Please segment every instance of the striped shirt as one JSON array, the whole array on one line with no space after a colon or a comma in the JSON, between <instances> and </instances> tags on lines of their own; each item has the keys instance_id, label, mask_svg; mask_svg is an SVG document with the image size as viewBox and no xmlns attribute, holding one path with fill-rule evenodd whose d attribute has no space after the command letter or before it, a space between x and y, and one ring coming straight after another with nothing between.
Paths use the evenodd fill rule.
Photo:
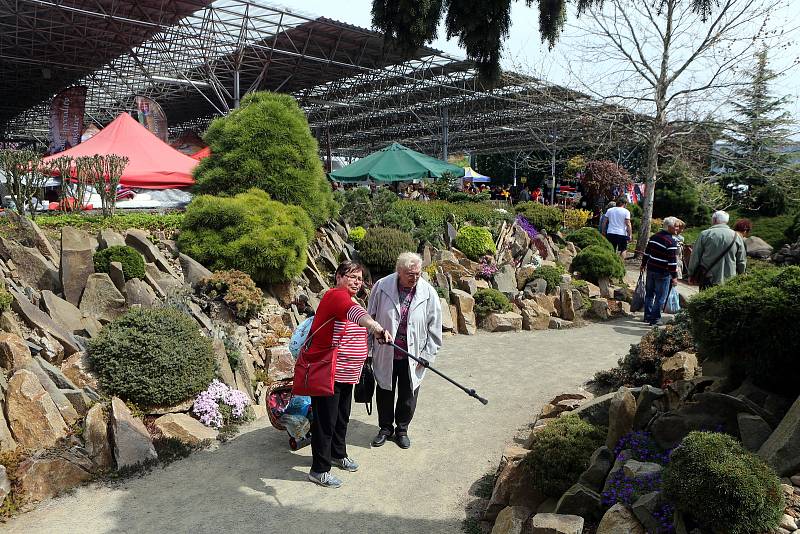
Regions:
<instances>
[{"instance_id":1,"label":"striped shirt","mask_svg":"<svg viewBox=\"0 0 800 534\"><path fill-rule=\"evenodd\" d=\"M660 273L669 273L673 278L677 278L677 245L673 235L665 230L662 230L652 235L648 243L641 263L646 266L647 270Z\"/></svg>"}]
</instances>

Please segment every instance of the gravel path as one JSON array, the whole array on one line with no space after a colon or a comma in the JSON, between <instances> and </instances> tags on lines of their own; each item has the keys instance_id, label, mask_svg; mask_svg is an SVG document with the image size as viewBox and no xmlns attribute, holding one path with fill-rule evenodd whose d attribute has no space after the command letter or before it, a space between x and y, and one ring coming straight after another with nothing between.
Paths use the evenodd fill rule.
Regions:
<instances>
[{"instance_id":1,"label":"gravel path","mask_svg":"<svg viewBox=\"0 0 800 534\"><path fill-rule=\"evenodd\" d=\"M349 454L362 464L358 473L337 472L346 483L339 489L323 489L305 480L310 463L310 448L291 453L285 433L273 429L265 418L247 427L236 439L214 450L202 451L148 475L113 485L91 484L63 497L41 504L37 509L0 526L0 530L12 533L213 533L227 531L247 532L358 533L390 532L405 533L457 533L464 518L471 486L488 472L495 470L505 444L511 441L516 431L530 423L546 401L558 393L578 387L598 370L611 367L647 330L641 322L628 319L576 329L447 337L437 365L443 371L490 400L486 407L430 372L422 385L417 414L410 429L412 449L400 450L393 442L374 450L368 444L376 432L376 415L368 417L362 405L354 405L348 436Z\"/></svg>"}]
</instances>

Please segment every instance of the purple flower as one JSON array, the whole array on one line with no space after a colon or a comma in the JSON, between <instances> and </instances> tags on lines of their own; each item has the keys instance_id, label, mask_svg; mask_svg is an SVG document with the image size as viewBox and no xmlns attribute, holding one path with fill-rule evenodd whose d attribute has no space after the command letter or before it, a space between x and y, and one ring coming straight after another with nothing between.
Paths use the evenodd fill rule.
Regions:
<instances>
[{"instance_id":1,"label":"purple flower","mask_svg":"<svg viewBox=\"0 0 800 534\"><path fill-rule=\"evenodd\" d=\"M244 417L246 409L251 403L250 399L243 392L232 389L215 378L205 391L198 394L194 403L192 411L204 425L219 428L228 423L220 410L220 403L231 408L230 412L234 420L238 420Z\"/></svg>"},{"instance_id":2,"label":"purple flower","mask_svg":"<svg viewBox=\"0 0 800 534\"><path fill-rule=\"evenodd\" d=\"M532 239L539 235L539 233L535 227L528 221L528 219L521 215L517 215L516 222L529 236Z\"/></svg>"}]
</instances>

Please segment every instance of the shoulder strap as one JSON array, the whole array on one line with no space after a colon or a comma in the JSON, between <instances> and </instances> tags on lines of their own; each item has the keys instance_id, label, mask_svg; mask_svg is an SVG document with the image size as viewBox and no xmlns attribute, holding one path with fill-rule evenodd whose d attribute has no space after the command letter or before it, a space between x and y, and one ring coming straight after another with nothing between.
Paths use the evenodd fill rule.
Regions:
<instances>
[{"instance_id":1,"label":"shoulder strap","mask_svg":"<svg viewBox=\"0 0 800 534\"><path fill-rule=\"evenodd\" d=\"M306 348L309 346L312 339L314 335L326 325L335 319L335 317L331 317L321 325L320 325L316 331L310 333L306 340L303 344L303 347Z\"/></svg>"},{"instance_id":2,"label":"shoulder strap","mask_svg":"<svg viewBox=\"0 0 800 534\"><path fill-rule=\"evenodd\" d=\"M736 241L736 233L734 230L733 234L734 234L730 244L726 247L724 251L717 257L715 259L707 268L706 266L706 271L710 271L730 250Z\"/></svg>"}]
</instances>

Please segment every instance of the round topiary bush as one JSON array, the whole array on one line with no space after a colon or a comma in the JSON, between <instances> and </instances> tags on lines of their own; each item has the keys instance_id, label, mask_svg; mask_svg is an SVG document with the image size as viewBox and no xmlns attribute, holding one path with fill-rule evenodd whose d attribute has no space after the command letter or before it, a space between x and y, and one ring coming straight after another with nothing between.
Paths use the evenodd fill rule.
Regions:
<instances>
[{"instance_id":1,"label":"round topiary bush","mask_svg":"<svg viewBox=\"0 0 800 534\"><path fill-rule=\"evenodd\" d=\"M257 283L279 283L293 278L301 273L306 265L306 247L315 234L313 224L302 208L273 201L264 191L254 189L231 197L218 197L203 195L194 198L187 208L177 245L182 251L213 271L234 269L246 273Z\"/></svg>"},{"instance_id":2,"label":"round topiary bush","mask_svg":"<svg viewBox=\"0 0 800 534\"><path fill-rule=\"evenodd\" d=\"M622 278L625 273L625 268L621 258L610 248L598 245L591 245L580 251L573 260L571 266L572 271L580 273L581 277L596 284L600 278Z\"/></svg>"},{"instance_id":3,"label":"round topiary bush","mask_svg":"<svg viewBox=\"0 0 800 534\"><path fill-rule=\"evenodd\" d=\"M596 449L604 444L608 428L601 426L597 426L583 420L576 415L568 415L557 418L536 434L530 451L523 461L523 465L530 475L533 486L546 495L557 499L578 480L579 476L588 468L591 455Z\"/></svg>"},{"instance_id":4,"label":"round topiary bush","mask_svg":"<svg viewBox=\"0 0 800 534\"><path fill-rule=\"evenodd\" d=\"M477 290L473 296L475 302L474 307L475 313L479 316L484 316L494 312L499 313L507 312L511 310L511 305L507 297L498 290L489 288L482 288Z\"/></svg>"},{"instance_id":5,"label":"round topiary bush","mask_svg":"<svg viewBox=\"0 0 800 534\"><path fill-rule=\"evenodd\" d=\"M476 261L481 257L487 254L494 254L496 251L495 244L491 234L488 229L482 227L470 226L463 226L458 229L455 244L456 248L462 252L469 258Z\"/></svg>"},{"instance_id":6,"label":"round topiary bush","mask_svg":"<svg viewBox=\"0 0 800 534\"><path fill-rule=\"evenodd\" d=\"M598 245L609 249L613 248L610 242L594 227L584 227L569 234L566 238L566 240L571 242L581 250L593 245Z\"/></svg>"},{"instance_id":7,"label":"round topiary bush","mask_svg":"<svg viewBox=\"0 0 800 534\"><path fill-rule=\"evenodd\" d=\"M215 365L211 341L200 333L197 323L187 314L171 308L153 308L149 309L133 309L103 328L97 337L90 341L88 353L92 366L98 375L100 387L110 394L143 405L174 405L191 397L204 389L214 377Z\"/></svg>"},{"instance_id":8,"label":"round topiary bush","mask_svg":"<svg viewBox=\"0 0 800 534\"><path fill-rule=\"evenodd\" d=\"M140 253L131 247L127 246L112 246L95 252L93 259L96 272L105 273L109 272L111 262L121 262L125 280L134 278L145 279L145 264L144 259Z\"/></svg>"},{"instance_id":9,"label":"round topiary bush","mask_svg":"<svg viewBox=\"0 0 800 534\"><path fill-rule=\"evenodd\" d=\"M360 226L358 226L353 228L349 231L348 236L351 242L357 247L366 235L366 229Z\"/></svg>"},{"instance_id":10,"label":"round topiary bush","mask_svg":"<svg viewBox=\"0 0 800 534\"><path fill-rule=\"evenodd\" d=\"M266 92L254 92L243 98L240 107L223 117L214 119L203 138L211 148L211 155L200 162L193 173L197 181L196 189L199 193L216 195L244 193L254 187L267 192L274 200L303 207L317 227L323 224L338 210L319 157L318 145L310 130L306 116L291 95Z\"/></svg>"},{"instance_id":11,"label":"round topiary bush","mask_svg":"<svg viewBox=\"0 0 800 534\"><path fill-rule=\"evenodd\" d=\"M743 534L753 532L769 532L778 527L784 510L784 502L780 479L775 474L760 458L744 449L739 442L726 434L706 432L691 432L671 454L670 461L664 472L662 487L666 497L676 505L677 509L691 516L701 527L710 531L734 534Z\"/></svg>"},{"instance_id":12,"label":"round topiary bush","mask_svg":"<svg viewBox=\"0 0 800 534\"><path fill-rule=\"evenodd\" d=\"M515 207L516 213L523 215L538 231L545 230L549 233L554 233L560 230L564 218L564 214L558 207L552 206L546 206L537 202L520 202Z\"/></svg>"},{"instance_id":13,"label":"round topiary bush","mask_svg":"<svg viewBox=\"0 0 800 534\"><path fill-rule=\"evenodd\" d=\"M386 274L394 270L398 256L403 252L416 251L416 245L412 237L406 232L390 228L376 227L368 229L358 248L359 254L364 263L376 274Z\"/></svg>"},{"instance_id":14,"label":"round topiary bush","mask_svg":"<svg viewBox=\"0 0 800 534\"><path fill-rule=\"evenodd\" d=\"M550 266L552 265L542 265L536 269L530 277L528 281L543 278L547 283L547 287L546 291L549 293L555 290L560 284L562 279L562 275L565 274L565 269L560 265Z\"/></svg>"},{"instance_id":15,"label":"round topiary bush","mask_svg":"<svg viewBox=\"0 0 800 534\"><path fill-rule=\"evenodd\" d=\"M209 277L203 279L198 289L202 293L212 299L221 298L234 312L239 319L249 319L257 315L263 306L264 301L263 294L250 277L245 273L236 270L216 271Z\"/></svg>"}]
</instances>

